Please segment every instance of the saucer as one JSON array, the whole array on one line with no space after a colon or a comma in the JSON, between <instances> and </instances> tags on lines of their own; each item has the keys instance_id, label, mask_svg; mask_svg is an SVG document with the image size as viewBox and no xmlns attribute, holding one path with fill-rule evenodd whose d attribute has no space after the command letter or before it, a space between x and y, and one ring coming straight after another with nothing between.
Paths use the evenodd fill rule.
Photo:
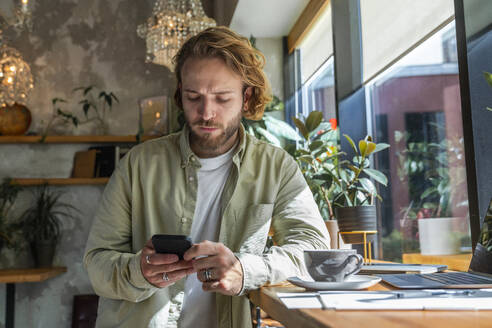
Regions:
<instances>
[{"instance_id":1,"label":"saucer","mask_svg":"<svg viewBox=\"0 0 492 328\"><path fill-rule=\"evenodd\" d=\"M297 286L309 289L320 290L357 290L367 288L372 286L376 284L381 281L380 277L364 275L352 275L346 279L342 282L333 282L315 281L310 278L302 279L298 277L293 277L286 279L291 283Z\"/></svg>"}]
</instances>

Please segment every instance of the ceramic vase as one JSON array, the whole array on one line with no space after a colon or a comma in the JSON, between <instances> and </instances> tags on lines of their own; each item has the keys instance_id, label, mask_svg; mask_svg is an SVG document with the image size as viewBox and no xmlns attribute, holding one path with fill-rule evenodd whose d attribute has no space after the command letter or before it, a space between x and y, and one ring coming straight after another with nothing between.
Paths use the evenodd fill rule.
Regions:
<instances>
[{"instance_id":1,"label":"ceramic vase","mask_svg":"<svg viewBox=\"0 0 492 328\"><path fill-rule=\"evenodd\" d=\"M427 218L418 220L418 226L420 247L422 255L450 255L459 253L459 240L456 235L456 227L460 224L460 219L455 217L449 218Z\"/></svg>"}]
</instances>

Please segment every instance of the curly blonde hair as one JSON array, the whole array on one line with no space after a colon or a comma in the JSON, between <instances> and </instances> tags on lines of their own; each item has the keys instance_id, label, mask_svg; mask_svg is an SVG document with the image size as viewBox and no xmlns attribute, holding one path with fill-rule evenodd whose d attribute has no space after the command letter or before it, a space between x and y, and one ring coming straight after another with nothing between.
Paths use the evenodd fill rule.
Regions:
<instances>
[{"instance_id":1,"label":"curly blonde hair","mask_svg":"<svg viewBox=\"0 0 492 328\"><path fill-rule=\"evenodd\" d=\"M270 102L272 98L270 85L263 70L265 62L265 58L263 54L252 46L248 39L223 26L209 28L203 31L187 40L173 59L175 64L175 72L177 80L177 86L174 97L176 103L182 110L181 73L185 61L189 58L220 58L234 71L240 75L245 87L252 87L252 94L248 102L248 111L244 112L243 116L248 119L254 120L258 120L262 118L266 104Z\"/></svg>"}]
</instances>

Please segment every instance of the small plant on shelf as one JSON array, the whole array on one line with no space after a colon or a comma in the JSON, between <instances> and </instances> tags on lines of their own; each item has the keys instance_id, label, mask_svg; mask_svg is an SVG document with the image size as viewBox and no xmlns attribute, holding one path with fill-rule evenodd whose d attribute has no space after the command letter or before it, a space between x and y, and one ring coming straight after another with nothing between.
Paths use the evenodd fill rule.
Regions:
<instances>
[{"instance_id":1,"label":"small plant on shelf","mask_svg":"<svg viewBox=\"0 0 492 328\"><path fill-rule=\"evenodd\" d=\"M4 245L10 248L17 247L14 236L17 230L15 224L11 223L16 220L12 216L12 209L19 193L21 187L11 184L11 179L4 179L0 186L0 250Z\"/></svg>"},{"instance_id":2,"label":"small plant on shelf","mask_svg":"<svg viewBox=\"0 0 492 328\"><path fill-rule=\"evenodd\" d=\"M120 103L117 97L113 92L109 92L102 90L96 91L98 87L92 85L85 87L74 88L73 93L79 93L82 95L82 99L78 101L78 105L80 105L85 119L80 119L78 116L71 112L62 108L61 104L66 104L69 102L62 98L57 97L52 99L52 115L45 128L43 129L41 142L43 142L48 134L52 131L53 127L59 124L68 124L72 123L75 127L89 123L96 122L101 134L107 135L109 131L109 127L107 121L108 112L111 112L115 102Z\"/></svg>"},{"instance_id":3,"label":"small plant on shelf","mask_svg":"<svg viewBox=\"0 0 492 328\"><path fill-rule=\"evenodd\" d=\"M45 185L36 190L32 204L22 215L18 225L22 232L24 238L30 245L37 266L51 266L56 246L60 239L61 233L61 218L76 218L74 213L79 211L72 205L60 200L62 194L51 190Z\"/></svg>"}]
</instances>

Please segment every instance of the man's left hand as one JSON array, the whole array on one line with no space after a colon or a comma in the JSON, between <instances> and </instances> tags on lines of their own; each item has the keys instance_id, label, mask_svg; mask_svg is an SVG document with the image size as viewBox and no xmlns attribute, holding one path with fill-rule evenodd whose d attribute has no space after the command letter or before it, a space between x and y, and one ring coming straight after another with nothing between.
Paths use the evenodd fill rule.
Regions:
<instances>
[{"instance_id":1,"label":"man's left hand","mask_svg":"<svg viewBox=\"0 0 492 328\"><path fill-rule=\"evenodd\" d=\"M217 292L226 295L238 295L242 288L243 280L243 272L241 264L231 250L221 243L217 243L209 241L205 241L194 245L184 254L184 260L188 261L193 259L193 267L197 274L198 279L203 282L202 289L208 291Z\"/></svg>"}]
</instances>

